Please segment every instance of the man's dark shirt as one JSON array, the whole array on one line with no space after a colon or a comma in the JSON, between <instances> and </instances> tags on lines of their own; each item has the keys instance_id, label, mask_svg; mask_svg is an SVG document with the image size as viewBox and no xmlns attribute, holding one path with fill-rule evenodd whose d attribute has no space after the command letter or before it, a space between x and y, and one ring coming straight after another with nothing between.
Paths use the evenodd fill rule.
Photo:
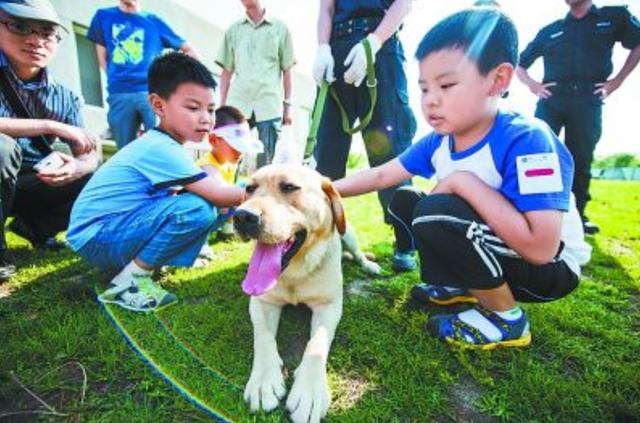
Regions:
<instances>
[{"instance_id":1,"label":"man's dark shirt","mask_svg":"<svg viewBox=\"0 0 640 423\"><path fill-rule=\"evenodd\" d=\"M333 21L334 24L340 23L350 19L363 17L376 18L383 18L389 7L393 4L394 0L336 0L335 7L335 11Z\"/></svg>"},{"instance_id":2,"label":"man's dark shirt","mask_svg":"<svg viewBox=\"0 0 640 423\"><path fill-rule=\"evenodd\" d=\"M613 71L612 54L614 44L619 41L626 49L632 49L640 45L640 21L623 6L597 8L593 5L587 15L578 20L570 13L563 19L557 21L543 28L521 54L519 65L526 69L531 66L538 57L542 56L544 61L544 82L605 82Z\"/></svg>"}]
</instances>

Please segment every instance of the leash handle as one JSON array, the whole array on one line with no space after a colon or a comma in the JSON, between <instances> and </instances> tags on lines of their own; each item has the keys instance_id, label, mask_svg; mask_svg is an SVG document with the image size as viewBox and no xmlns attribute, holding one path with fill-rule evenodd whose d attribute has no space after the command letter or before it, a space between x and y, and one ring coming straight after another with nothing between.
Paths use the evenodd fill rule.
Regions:
<instances>
[{"instance_id":1,"label":"leash handle","mask_svg":"<svg viewBox=\"0 0 640 423\"><path fill-rule=\"evenodd\" d=\"M369 92L370 100L370 106L368 111L364 118L360 120L359 124L355 127L351 127L348 116L334 89L330 91L332 97L336 102L341 112L342 128L344 132L350 135L360 132L369 125L372 118L377 99L377 81L376 77L372 51L369 41L365 38L361 42L364 46L367 58L367 69L366 84Z\"/></svg>"},{"instance_id":2,"label":"leash handle","mask_svg":"<svg viewBox=\"0 0 640 423\"><path fill-rule=\"evenodd\" d=\"M304 158L306 159L312 155L317 141L317 134L324 109L324 107L329 89L329 84L324 80L322 80L315 101L307 139L304 152Z\"/></svg>"}]
</instances>

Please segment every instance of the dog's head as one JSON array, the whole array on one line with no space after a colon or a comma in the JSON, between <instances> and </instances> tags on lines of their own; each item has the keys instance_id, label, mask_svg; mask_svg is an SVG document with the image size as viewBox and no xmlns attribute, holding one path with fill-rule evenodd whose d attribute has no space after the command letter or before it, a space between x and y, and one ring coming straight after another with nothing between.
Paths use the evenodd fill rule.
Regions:
<instances>
[{"instance_id":1,"label":"dog's head","mask_svg":"<svg viewBox=\"0 0 640 423\"><path fill-rule=\"evenodd\" d=\"M237 233L245 240L253 239L257 241L256 246L243 287L249 295L260 295L275 285L279 275L291 263L319 242L330 237L336 229L342 235L346 227L345 217L340 197L330 181L311 169L298 165L271 165L258 170L249 181L247 187L247 199L236 211L234 217L234 226Z\"/></svg>"}]
</instances>

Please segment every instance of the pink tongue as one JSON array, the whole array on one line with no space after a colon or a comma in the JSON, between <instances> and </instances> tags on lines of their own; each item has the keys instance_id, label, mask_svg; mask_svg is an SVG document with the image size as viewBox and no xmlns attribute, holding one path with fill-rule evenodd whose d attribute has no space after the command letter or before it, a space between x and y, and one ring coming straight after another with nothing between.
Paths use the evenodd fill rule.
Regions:
<instances>
[{"instance_id":1,"label":"pink tongue","mask_svg":"<svg viewBox=\"0 0 640 423\"><path fill-rule=\"evenodd\" d=\"M281 260L283 255L290 243L288 242L283 242L273 245L257 242L254 251L250 260L248 270L242 285L243 290L246 294L254 296L261 295L274 286L281 272Z\"/></svg>"}]
</instances>

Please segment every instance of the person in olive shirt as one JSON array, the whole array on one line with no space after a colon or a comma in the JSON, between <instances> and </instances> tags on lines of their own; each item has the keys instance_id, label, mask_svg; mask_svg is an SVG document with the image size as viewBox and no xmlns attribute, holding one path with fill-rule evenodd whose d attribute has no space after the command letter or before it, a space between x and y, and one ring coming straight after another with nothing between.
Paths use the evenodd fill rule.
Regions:
<instances>
[{"instance_id":1,"label":"person in olive shirt","mask_svg":"<svg viewBox=\"0 0 640 423\"><path fill-rule=\"evenodd\" d=\"M267 13L260 0L240 0L246 11L246 16L229 27L225 33L223 42L215 62L222 68L220 80L220 101L222 106L227 105L234 106L246 116L251 127L256 127L259 138L264 146L264 153L258 154L257 161L258 168L271 163L273 158L281 124L292 124L291 98L292 94L292 68L296 63L291 35L285 24Z\"/></svg>"},{"instance_id":2,"label":"person in olive shirt","mask_svg":"<svg viewBox=\"0 0 640 423\"><path fill-rule=\"evenodd\" d=\"M589 198L590 169L596 144L600 138L602 127L602 101L618 89L640 60L640 21L623 6L597 7L589 0L565 0L571 9L564 19L558 20L543 28L521 54L517 75L539 99L535 113L536 117L543 119L557 134L564 126L565 142L575 159L575 175L573 185L578 210L583 220L585 233L594 234L600 229L585 217L585 208ZM609 79L613 71L612 51L616 42L621 42L622 46L631 50L622 68L613 78ZM544 81L539 82L530 77L526 71L539 56L544 58Z\"/></svg>"}]
</instances>

